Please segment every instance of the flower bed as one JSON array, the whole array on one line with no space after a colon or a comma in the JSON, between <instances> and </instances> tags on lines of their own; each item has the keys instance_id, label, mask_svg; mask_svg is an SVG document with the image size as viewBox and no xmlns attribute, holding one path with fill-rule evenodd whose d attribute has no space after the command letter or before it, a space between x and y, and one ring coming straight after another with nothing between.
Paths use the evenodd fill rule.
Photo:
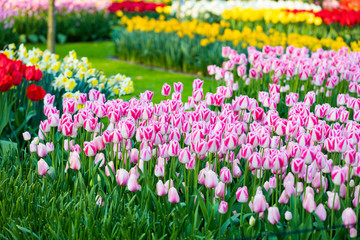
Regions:
<instances>
[{"instance_id":1,"label":"flower bed","mask_svg":"<svg viewBox=\"0 0 360 240\"><path fill-rule=\"evenodd\" d=\"M121 24L127 27L114 31L113 37L118 55L120 58L156 66L187 72L206 74L206 66L212 63L219 65L222 61L215 53L221 51L221 47L225 45L229 45L243 53L248 46L254 46L261 50L264 45L276 46L281 44L284 48L288 45L293 45L297 47L307 47L314 51L321 48L333 49L337 50L343 47L347 47L351 46L352 50L358 51L359 47L358 42L353 42L349 45L345 43L343 39L339 38L335 40L329 39L320 39L306 35L292 34L287 35L271 29L268 34L259 26L253 30L247 27L240 31L229 28L229 23L224 22L211 24L195 20L191 21L181 22L175 19L165 20L157 20L144 17L136 17L132 18L122 17ZM174 46L180 46L175 49Z\"/></svg>"},{"instance_id":2,"label":"flower bed","mask_svg":"<svg viewBox=\"0 0 360 240\"><path fill-rule=\"evenodd\" d=\"M113 23L114 18L106 12L107 7L112 3L108 0L94 1L96 0L87 1L79 0L75 1L65 0L55 0L56 16L56 28L57 32L56 41L63 43L67 41L88 41L109 38L110 27ZM48 0L10 0L5 0L0 3L0 19L2 23L0 26L0 31L10 31L12 36L1 39L0 44L1 49L6 44L14 42L46 42Z\"/></svg>"},{"instance_id":3,"label":"flower bed","mask_svg":"<svg viewBox=\"0 0 360 240\"><path fill-rule=\"evenodd\" d=\"M115 206L128 214L133 220L144 217L151 220L142 236L162 236L166 233L173 238L193 238L205 232L212 238L266 237L296 230L305 238L321 236L325 239L357 236L360 196L359 124L360 103L358 85L360 74L359 63L360 55L345 48L312 52L305 48L266 46L261 52L249 47L247 54L240 54L229 47L222 48L223 67L209 66L208 70L218 85L216 91L205 94L202 80L195 79L192 86L193 92L186 104L180 101L184 86L181 82L175 83L173 87L165 83L161 90L164 100L158 104L151 103L154 92L147 91L129 101L118 99L108 100L95 89L81 95L81 99L63 98L63 109L56 108L56 102L61 100L50 95L46 95L44 110L45 116L39 126L41 134L32 139L27 132L23 136L29 141L32 162L36 162L39 180L51 188L61 182L63 189L76 189L80 181L82 190L79 194L90 191L93 195L91 209L97 204L98 214L109 214ZM164 229L151 223L162 221ZM143 213L137 217L135 213Z\"/></svg>"}]
</instances>

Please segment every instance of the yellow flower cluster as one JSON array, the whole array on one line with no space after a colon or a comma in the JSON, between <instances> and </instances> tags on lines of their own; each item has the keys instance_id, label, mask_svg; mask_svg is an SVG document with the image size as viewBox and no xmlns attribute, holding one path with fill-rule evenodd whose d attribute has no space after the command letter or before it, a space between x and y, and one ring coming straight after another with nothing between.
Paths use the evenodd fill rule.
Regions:
<instances>
[{"instance_id":1,"label":"yellow flower cluster","mask_svg":"<svg viewBox=\"0 0 360 240\"><path fill-rule=\"evenodd\" d=\"M244 22L251 22L264 21L268 24L269 23L274 23L272 24L280 23L284 24L305 22L308 24L313 24L317 26L322 25L322 20L320 17L316 17L314 13L306 12L302 12L294 13L279 9L258 9L248 8L236 7L231 9L224 11L222 15L225 20L238 20Z\"/></svg>"},{"instance_id":2,"label":"yellow flower cluster","mask_svg":"<svg viewBox=\"0 0 360 240\"><path fill-rule=\"evenodd\" d=\"M111 96L120 96L130 94L134 92L134 87L131 78L120 74L115 75L108 78L103 72L91 67L91 64L86 57L78 58L75 51L70 51L68 55L63 59L59 61L59 56L48 51L47 50L43 51L38 48L35 48L28 50L22 43L17 50L14 44L10 44L7 49L3 51L9 58L22 60L26 65L33 65L43 71L53 75L54 79L50 84L56 89L64 89L66 92L64 96L75 96L81 92L74 92L77 85L83 82L91 88L96 88L100 91L105 88L110 88L112 92Z\"/></svg>"},{"instance_id":3,"label":"yellow flower cluster","mask_svg":"<svg viewBox=\"0 0 360 240\"><path fill-rule=\"evenodd\" d=\"M176 19L164 20L156 20L151 18L138 16L130 19L126 17L121 17L121 24L126 26L128 32L137 31L143 31L148 32L153 31L157 33L163 32L166 33L171 33L176 32L179 37L187 36L191 38L195 35L199 35L204 38L200 41L200 45L205 46L216 41L232 41L234 45L240 44L244 48L248 46L253 46L261 48L265 45L278 46L282 46L293 45L297 47L306 47L313 51L319 48L330 48L336 50L340 49L341 47L350 47L354 51L360 51L360 42L353 42L348 46L342 38L332 39L319 39L315 37L297 34L288 34L282 33L271 28L268 34L264 32L261 26L258 26L253 30L248 27L244 27L242 31L238 30L229 29L229 23L225 21L218 23L214 23L200 22L196 20L180 22Z\"/></svg>"}]
</instances>

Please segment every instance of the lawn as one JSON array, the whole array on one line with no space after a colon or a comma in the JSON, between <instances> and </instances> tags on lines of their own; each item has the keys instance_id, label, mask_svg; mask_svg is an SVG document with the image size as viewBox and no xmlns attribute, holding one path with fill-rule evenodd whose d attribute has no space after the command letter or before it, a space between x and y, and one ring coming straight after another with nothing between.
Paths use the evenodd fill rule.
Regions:
<instances>
[{"instance_id":1,"label":"lawn","mask_svg":"<svg viewBox=\"0 0 360 240\"><path fill-rule=\"evenodd\" d=\"M104 72L108 76L117 74L118 73L125 74L133 79L135 90L134 94L130 96L137 96L146 90L154 91L154 94L153 102L157 103L164 99L161 94L162 84L167 83L173 86L173 83L181 81L184 84L183 101L187 101L187 96L192 95L192 81L197 78L204 80L204 94L208 91L210 86L214 89L215 83L208 78L192 75L171 72L154 69L147 67L122 61L115 58L115 49L112 42L87 42L85 43L76 43L60 44L56 45L56 53L62 57L66 56L69 51L76 50L78 57L87 57L92 64L93 67ZM47 48L45 44L27 44L26 47L38 47L43 50ZM128 99L129 95L122 98Z\"/></svg>"}]
</instances>

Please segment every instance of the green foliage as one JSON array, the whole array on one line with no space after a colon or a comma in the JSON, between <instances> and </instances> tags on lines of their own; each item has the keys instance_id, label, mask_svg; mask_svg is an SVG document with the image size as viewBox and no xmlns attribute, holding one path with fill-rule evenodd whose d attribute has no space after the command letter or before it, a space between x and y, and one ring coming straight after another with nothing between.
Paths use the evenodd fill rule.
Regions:
<instances>
[{"instance_id":1,"label":"green foliage","mask_svg":"<svg viewBox=\"0 0 360 240\"><path fill-rule=\"evenodd\" d=\"M59 43L85 41L92 41L104 39L108 39L111 30L111 26L115 23L116 16L102 12L97 12L91 13L84 11L79 12L65 13L56 15L56 39ZM32 16L27 15L23 16L14 17L12 26L6 29L5 29L3 24L0 23L0 48L3 48L6 44L23 42L38 43L45 43L47 34L47 13L43 12L38 15Z\"/></svg>"}]
</instances>

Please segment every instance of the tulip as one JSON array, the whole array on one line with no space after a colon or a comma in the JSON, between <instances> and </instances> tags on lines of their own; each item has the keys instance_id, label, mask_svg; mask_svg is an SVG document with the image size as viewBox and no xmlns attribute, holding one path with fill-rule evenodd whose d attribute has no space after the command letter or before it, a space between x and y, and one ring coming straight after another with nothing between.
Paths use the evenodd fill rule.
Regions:
<instances>
[{"instance_id":1,"label":"tulip","mask_svg":"<svg viewBox=\"0 0 360 240\"><path fill-rule=\"evenodd\" d=\"M221 201L219 206L218 210L220 214L225 214L228 210L228 203L224 201Z\"/></svg>"},{"instance_id":2,"label":"tulip","mask_svg":"<svg viewBox=\"0 0 360 240\"><path fill-rule=\"evenodd\" d=\"M168 201L171 203L176 203L180 202L180 198L177 191L174 187L171 187L168 192Z\"/></svg>"},{"instance_id":3,"label":"tulip","mask_svg":"<svg viewBox=\"0 0 360 240\"><path fill-rule=\"evenodd\" d=\"M178 156L180 151L180 147L179 142L175 140L171 140L168 146L168 152L169 156Z\"/></svg>"},{"instance_id":4,"label":"tulip","mask_svg":"<svg viewBox=\"0 0 360 240\"><path fill-rule=\"evenodd\" d=\"M115 174L115 170L114 163L113 161L110 161L105 168L105 172L106 176L110 176L110 171L114 172L112 173Z\"/></svg>"},{"instance_id":5,"label":"tulip","mask_svg":"<svg viewBox=\"0 0 360 240\"><path fill-rule=\"evenodd\" d=\"M135 132L135 128L134 124L128 121L127 121L121 124L121 126L120 131L121 129L121 134L124 139L130 139L134 136Z\"/></svg>"},{"instance_id":6,"label":"tulip","mask_svg":"<svg viewBox=\"0 0 360 240\"><path fill-rule=\"evenodd\" d=\"M335 198L334 195L334 194L335 193L327 191L329 192L327 192L328 197L328 201L327 205L330 209L339 210L340 208L340 202L338 193L335 194Z\"/></svg>"},{"instance_id":7,"label":"tulip","mask_svg":"<svg viewBox=\"0 0 360 240\"><path fill-rule=\"evenodd\" d=\"M205 155L208 150L208 145L206 141L207 140L201 139L199 139L196 144L195 147L195 152L199 154L200 155Z\"/></svg>"},{"instance_id":8,"label":"tulip","mask_svg":"<svg viewBox=\"0 0 360 240\"><path fill-rule=\"evenodd\" d=\"M149 161L151 159L152 155L151 148L148 146L140 150L140 159L144 161Z\"/></svg>"},{"instance_id":9,"label":"tulip","mask_svg":"<svg viewBox=\"0 0 360 240\"><path fill-rule=\"evenodd\" d=\"M215 196L220 198L224 198L225 190L225 184L223 182L219 182L215 189Z\"/></svg>"},{"instance_id":10,"label":"tulip","mask_svg":"<svg viewBox=\"0 0 360 240\"><path fill-rule=\"evenodd\" d=\"M117 169L116 178L117 184L123 186L127 186L129 178L130 177L128 172L124 169L119 169L118 171Z\"/></svg>"},{"instance_id":11,"label":"tulip","mask_svg":"<svg viewBox=\"0 0 360 240\"><path fill-rule=\"evenodd\" d=\"M41 158L45 157L47 154L48 153L46 145L42 144L44 143L39 143L37 147L37 155Z\"/></svg>"},{"instance_id":12,"label":"tulip","mask_svg":"<svg viewBox=\"0 0 360 240\"><path fill-rule=\"evenodd\" d=\"M224 183L228 184L232 182L232 178L230 170L226 167L223 167L220 171L220 180Z\"/></svg>"},{"instance_id":13,"label":"tulip","mask_svg":"<svg viewBox=\"0 0 360 240\"><path fill-rule=\"evenodd\" d=\"M340 167L337 166L333 167L333 168L331 172L331 178L334 184L336 185L340 185L344 183L345 181L345 175L343 171Z\"/></svg>"},{"instance_id":14,"label":"tulip","mask_svg":"<svg viewBox=\"0 0 360 240\"><path fill-rule=\"evenodd\" d=\"M357 236L357 230L355 228L351 228L350 231L350 238L356 238Z\"/></svg>"},{"instance_id":15,"label":"tulip","mask_svg":"<svg viewBox=\"0 0 360 240\"><path fill-rule=\"evenodd\" d=\"M191 154L189 150L189 148L185 148L181 150L180 149L179 158L179 162L185 164L189 162L191 158Z\"/></svg>"},{"instance_id":16,"label":"tulip","mask_svg":"<svg viewBox=\"0 0 360 240\"><path fill-rule=\"evenodd\" d=\"M170 95L171 91L171 86L166 83L165 83L162 88L161 93L164 97L165 95L165 97Z\"/></svg>"},{"instance_id":17,"label":"tulip","mask_svg":"<svg viewBox=\"0 0 360 240\"><path fill-rule=\"evenodd\" d=\"M268 210L268 218L267 218L270 223L273 224L273 225L278 223L280 219L280 213L278 208L276 207L269 207Z\"/></svg>"},{"instance_id":18,"label":"tulip","mask_svg":"<svg viewBox=\"0 0 360 240\"><path fill-rule=\"evenodd\" d=\"M130 156L130 163L133 163L134 164L138 162L139 150L135 148L131 149L131 150L129 158Z\"/></svg>"},{"instance_id":19,"label":"tulip","mask_svg":"<svg viewBox=\"0 0 360 240\"><path fill-rule=\"evenodd\" d=\"M245 187L239 187L236 192L237 201L243 203L247 202L248 200L248 191L247 186L243 186Z\"/></svg>"},{"instance_id":20,"label":"tulip","mask_svg":"<svg viewBox=\"0 0 360 240\"><path fill-rule=\"evenodd\" d=\"M22 134L25 141L29 141L31 138L31 136L29 132L27 131L25 132L22 133Z\"/></svg>"},{"instance_id":21,"label":"tulip","mask_svg":"<svg viewBox=\"0 0 360 240\"><path fill-rule=\"evenodd\" d=\"M351 208L346 208L342 213L342 217L343 223L345 227L350 228L354 227L357 221L357 217L355 211Z\"/></svg>"},{"instance_id":22,"label":"tulip","mask_svg":"<svg viewBox=\"0 0 360 240\"><path fill-rule=\"evenodd\" d=\"M253 205L253 211L257 213L264 212L267 208L267 203L265 197L262 193L257 193L254 198L252 205Z\"/></svg>"},{"instance_id":23,"label":"tulip","mask_svg":"<svg viewBox=\"0 0 360 240\"><path fill-rule=\"evenodd\" d=\"M95 165L96 165L100 162L99 166L100 168L104 166L105 162L105 157L104 153L100 153L96 154L94 161Z\"/></svg>"},{"instance_id":24,"label":"tulip","mask_svg":"<svg viewBox=\"0 0 360 240\"><path fill-rule=\"evenodd\" d=\"M136 174L130 174L130 176L128 180L127 186L128 190L132 192L136 191L141 190L141 186L139 185L137 181L137 177Z\"/></svg>"},{"instance_id":25,"label":"tulip","mask_svg":"<svg viewBox=\"0 0 360 240\"><path fill-rule=\"evenodd\" d=\"M167 194L168 193L168 189L166 187L163 183L162 180L159 180L156 185L157 195L159 196L163 196Z\"/></svg>"},{"instance_id":26,"label":"tulip","mask_svg":"<svg viewBox=\"0 0 360 240\"><path fill-rule=\"evenodd\" d=\"M37 164L38 166L38 174L42 176L45 176L45 174L48 174L49 168L48 164L46 163L44 159L41 158L38 162Z\"/></svg>"},{"instance_id":27,"label":"tulip","mask_svg":"<svg viewBox=\"0 0 360 240\"><path fill-rule=\"evenodd\" d=\"M249 220L249 224L252 228L254 226L256 221L254 217L252 215Z\"/></svg>"},{"instance_id":28,"label":"tulip","mask_svg":"<svg viewBox=\"0 0 360 240\"><path fill-rule=\"evenodd\" d=\"M78 153L76 152L71 152L69 158L70 168L74 170L79 170L81 167L80 157Z\"/></svg>"},{"instance_id":29,"label":"tulip","mask_svg":"<svg viewBox=\"0 0 360 240\"><path fill-rule=\"evenodd\" d=\"M292 220L292 213L288 211L286 211L285 214L285 219L288 221Z\"/></svg>"},{"instance_id":30,"label":"tulip","mask_svg":"<svg viewBox=\"0 0 360 240\"><path fill-rule=\"evenodd\" d=\"M226 146L226 149L230 150L234 150L237 146L238 138L236 134L228 134L225 138L224 142L225 148Z\"/></svg>"},{"instance_id":31,"label":"tulip","mask_svg":"<svg viewBox=\"0 0 360 240\"><path fill-rule=\"evenodd\" d=\"M104 206L105 204L105 202L103 201L101 196L99 195L97 195L95 199L96 205L100 206Z\"/></svg>"},{"instance_id":32,"label":"tulip","mask_svg":"<svg viewBox=\"0 0 360 240\"><path fill-rule=\"evenodd\" d=\"M156 166L155 164L155 176L158 177L164 177L164 167L161 165L157 164Z\"/></svg>"},{"instance_id":33,"label":"tulip","mask_svg":"<svg viewBox=\"0 0 360 240\"><path fill-rule=\"evenodd\" d=\"M84 151L86 155L87 156L91 157L96 155L97 151L96 146L94 142L84 142Z\"/></svg>"},{"instance_id":34,"label":"tulip","mask_svg":"<svg viewBox=\"0 0 360 240\"><path fill-rule=\"evenodd\" d=\"M327 217L327 213L322 203L321 203L316 207L315 212L315 214L318 216L321 221L325 221Z\"/></svg>"},{"instance_id":35,"label":"tulip","mask_svg":"<svg viewBox=\"0 0 360 240\"><path fill-rule=\"evenodd\" d=\"M218 178L216 174L216 173L211 170L207 170L209 171L206 171L204 175L205 175L205 182L204 184L206 188L215 188L218 184Z\"/></svg>"},{"instance_id":36,"label":"tulip","mask_svg":"<svg viewBox=\"0 0 360 240\"><path fill-rule=\"evenodd\" d=\"M314 199L314 195L311 193L306 193L303 201L303 205L304 209L310 213L311 213L315 210L316 206L315 200Z\"/></svg>"}]
</instances>

